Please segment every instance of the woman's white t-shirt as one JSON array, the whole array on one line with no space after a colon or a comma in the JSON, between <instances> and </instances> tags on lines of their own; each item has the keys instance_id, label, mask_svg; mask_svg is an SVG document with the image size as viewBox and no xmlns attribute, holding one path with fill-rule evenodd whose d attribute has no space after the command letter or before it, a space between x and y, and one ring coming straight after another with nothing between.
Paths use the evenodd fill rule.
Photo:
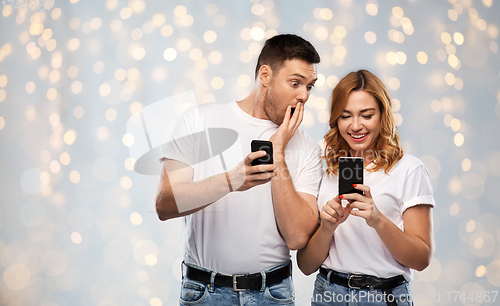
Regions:
<instances>
[{"instance_id":1,"label":"woman's white t-shirt","mask_svg":"<svg viewBox=\"0 0 500 306\"><path fill-rule=\"evenodd\" d=\"M411 269L398 263L387 249L375 230L367 225L365 219L351 214L335 231L330 247L329 254L321 266L341 272L351 274L365 274L385 278L403 274L406 280L411 281L412 277ZM431 181L429 173L424 164L416 156L405 154L387 174L383 170L374 172L364 171L364 184L369 187L376 207L395 224L404 231L402 216L405 210L416 205L425 204L435 206ZM319 211L327 202L338 195L338 181L337 176L324 173L318 200Z\"/></svg>"}]
</instances>

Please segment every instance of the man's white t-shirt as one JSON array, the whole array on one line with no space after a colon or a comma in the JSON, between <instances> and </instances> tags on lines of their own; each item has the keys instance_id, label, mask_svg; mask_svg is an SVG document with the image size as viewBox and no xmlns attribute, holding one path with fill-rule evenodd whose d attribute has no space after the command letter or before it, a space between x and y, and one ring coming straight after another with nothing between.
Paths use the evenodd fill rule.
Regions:
<instances>
[{"instance_id":1,"label":"man's white t-shirt","mask_svg":"<svg viewBox=\"0 0 500 306\"><path fill-rule=\"evenodd\" d=\"M288 261L290 257L290 251L278 230L274 214L270 182L242 192L237 191L231 193L196 213L184 217L184 261L217 272L230 275L259 272ZM255 139L269 140L279 127L271 121L258 119L247 114L234 101L229 103L212 103L193 107L184 113L173 133L173 139L182 139L186 143L179 145L175 144L168 146L163 153L164 158L179 160L191 166L194 171L194 182L231 170L251 152L251 141ZM287 145L285 153L285 159L296 191L317 196L322 175L319 145L299 127ZM228 147L221 156L216 152L203 152L214 142L218 142L218 147ZM222 130L216 129L232 129L238 134L235 141ZM199 135L189 140L189 135ZM219 138L216 134L221 131Z\"/></svg>"},{"instance_id":2,"label":"man's white t-shirt","mask_svg":"<svg viewBox=\"0 0 500 306\"><path fill-rule=\"evenodd\" d=\"M346 221L338 226L331 242L329 253L322 266L340 272L350 274L365 274L385 278L403 274L406 280L411 281L412 277L411 269L397 262L383 243L375 230L367 225L365 219L351 214ZM416 205L425 204L435 206L431 181L429 173L424 164L416 156L405 154L387 174L383 171L370 172L364 169L364 184L369 187L376 207L395 224L404 231L402 215L405 210ZM319 211L327 202L338 195L338 181L337 176L323 174L318 201Z\"/></svg>"}]
</instances>

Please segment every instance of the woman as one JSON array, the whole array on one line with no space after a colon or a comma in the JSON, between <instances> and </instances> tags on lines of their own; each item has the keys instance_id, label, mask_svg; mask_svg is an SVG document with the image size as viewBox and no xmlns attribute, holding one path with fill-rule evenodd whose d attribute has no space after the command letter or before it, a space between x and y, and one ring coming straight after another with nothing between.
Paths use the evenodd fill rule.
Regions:
<instances>
[{"instance_id":1,"label":"woman","mask_svg":"<svg viewBox=\"0 0 500 306\"><path fill-rule=\"evenodd\" d=\"M386 87L375 75L366 70L359 70L344 77L333 90L331 101L330 129L325 136L325 157L327 169L322 181L318 201L321 223L305 248L299 251L297 257L299 268L307 275L319 270L312 299L312 305L345 305L349 302L360 305L412 305L408 283L412 278L411 269L424 270L429 264L433 253L432 209L435 204L428 170L417 157L403 153L391 108L391 101ZM364 184L354 185L355 189L362 191L362 195L355 193L338 195L338 174L339 156L364 157Z\"/></svg>"}]
</instances>

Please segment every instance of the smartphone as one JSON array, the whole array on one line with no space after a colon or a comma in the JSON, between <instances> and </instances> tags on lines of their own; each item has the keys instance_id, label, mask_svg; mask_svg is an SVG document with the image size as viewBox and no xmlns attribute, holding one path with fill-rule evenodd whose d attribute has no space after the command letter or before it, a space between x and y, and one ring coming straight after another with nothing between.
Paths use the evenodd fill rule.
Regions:
<instances>
[{"instance_id":1,"label":"smartphone","mask_svg":"<svg viewBox=\"0 0 500 306\"><path fill-rule=\"evenodd\" d=\"M362 157L339 157L339 171L338 175L339 187L339 195L353 193L363 194L363 192L354 188L352 184L363 184L363 180L364 160Z\"/></svg>"},{"instance_id":2,"label":"smartphone","mask_svg":"<svg viewBox=\"0 0 500 306\"><path fill-rule=\"evenodd\" d=\"M252 140L251 145L251 150L252 152L261 151L265 151L266 155L259 158L253 160L252 162L252 166L264 164L273 164L273 148L272 143L271 141L261 140Z\"/></svg>"}]
</instances>

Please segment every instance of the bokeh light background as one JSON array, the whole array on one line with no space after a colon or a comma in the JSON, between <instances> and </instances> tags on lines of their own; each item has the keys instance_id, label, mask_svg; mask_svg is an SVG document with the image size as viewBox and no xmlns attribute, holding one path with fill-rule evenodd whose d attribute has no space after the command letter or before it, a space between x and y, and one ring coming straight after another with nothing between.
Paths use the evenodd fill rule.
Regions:
<instances>
[{"instance_id":1,"label":"bokeh light background","mask_svg":"<svg viewBox=\"0 0 500 306\"><path fill-rule=\"evenodd\" d=\"M422 159L432 176L437 206L434 211L436 250L431 265L423 272L417 273L411 286L418 305L498 305L500 298L492 299L500 286L500 209L498 192L500 185L500 110L499 3L492 0L362 1L273 1L269 0L235 1L100 1L56 0L51 10L5 8L0 17L0 305L177 305L182 251L181 220L159 221L154 210L154 198L159 176L145 176L134 172L128 149L134 140L125 130L127 120L143 108L166 97L192 90L198 103L225 102L245 97L252 87L256 59L266 38L279 33L296 33L311 41L322 55L317 84L307 105L302 127L319 143L327 129L329 96L333 87L348 72L362 68L370 69L386 83L394 100L394 110L406 151ZM294 277L299 305L308 305L314 278L303 276L296 267ZM181 112L186 105L171 111Z\"/></svg>"}]
</instances>

